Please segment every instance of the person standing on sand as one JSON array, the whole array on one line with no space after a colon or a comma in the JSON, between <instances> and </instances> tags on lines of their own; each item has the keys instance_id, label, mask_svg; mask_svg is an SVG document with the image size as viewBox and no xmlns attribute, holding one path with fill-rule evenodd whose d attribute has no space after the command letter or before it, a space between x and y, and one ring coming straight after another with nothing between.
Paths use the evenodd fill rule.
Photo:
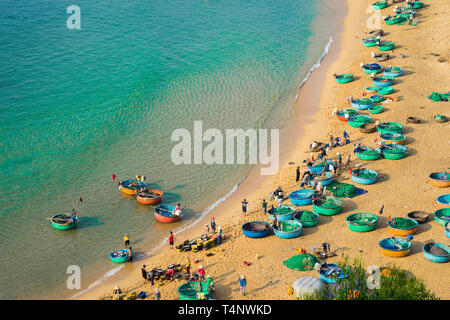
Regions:
<instances>
[{"instance_id":1,"label":"person standing on sand","mask_svg":"<svg viewBox=\"0 0 450 320\"><path fill-rule=\"evenodd\" d=\"M240 292L241 290L242 295L246 296L245 290L246 292L246 287L247 283L246 279L244 275L241 275L239 278Z\"/></svg>"},{"instance_id":2,"label":"person standing on sand","mask_svg":"<svg viewBox=\"0 0 450 320\"><path fill-rule=\"evenodd\" d=\"M147 275L147 276L150 281L152 286L154 285L154 274L153 270L150 270Z\"/></svg>"},{"instance_id":3,"label":"person standing on sand","mask_svg":"<svg viewBox=\"0 0 450 320\"><path fill-rule=\"evenodd\" d=\"M146 268L146 265L143 265L142 269L141 267L142 276L146 281L147 279L148 274L147 272L145 268Z\"/></svg>"},{"instance_id":4,"label":"person standing on sand","mask_svg":"<svg viewBox=\"0 0 450 320\"><path fill-rule=\"evenodd\" d=\"M210 229L208 224L205 224L204 234L207 235L210 233Z\"/></svg>"},{"instance_id":5,"label":"person standing on sand","mask_svg":"<svg viewBox=\"0 0 450 320\"><path fill-rule=\"evenodd\" d=\"M161 294L159 290L158 289L157 287L155 291L155 296L154 300L161 300Z\"/></svg>"},{"instance_id":6,"label":"person standing on sand","mask_svg":"<svg viewBox=\"0 0 450 320\"><path fill-rule=\"evenodd\" d=\"M349 169L351 164L351 156L350 153L347 157L345 164L345 169Z\"/></svg>"},{"instance_id":7,"label":"person standing on sand","mask_svg":"<svg viewBox=\"0 0 450 320\"><path fill-rule=\"evenodd\" d=\"M216 232L216 224L214 218L215 217L212 217L210 223L212 233L215 234Z\"/></svg>"},{"instance_id":8,"label":"person standing on sand","mask_svg":"<svg viewBox=\"0 0 450 320\"><path fill-rule=\"evenodd\" d=\"M188 258L187 257L185 269L186 270L186 274L190 274L190 259Z\"/></svg>"},{"instance_id":9,"label":"person standing on sand","mask_svg":"<svg viewBox=\"0 0 450 320\"><path fill-rule=\"evenodd\" d=\"M199 279L199 281L204 281L205 279L206 272L205 271L202 265L200 265L198 269Z\"/></svg>"},{"instance_id":10,"label":"person standing on sand","mask_svg":"<svg viewBox=\"0 0 450 320\"><path fill-rule=\"evenodd\" d=\"M132 247L130 246L128 250L128 262L131 262L132 260Z\"/></svg>"},{"instance_id":11,"label":"person standing on sand","mask_svg":"<svg viewBox=\"0 0 450 320\"><path fill-rule=\"evenodd\" d=\"M124 238L122 239L124 239L124 243L125 247L128 247L130 243L128 234L125 234Z\"/></svg>"},{"instance_id":12,"label":"person standing on sand","mask_svg":"<svg viewBox=\"0 0 450 320\"><path fill-rule=\"evenodd\" d=\"M245 199L241 202L242 206L242 212L245 213L247 212L247 205L248 203L246 199Z\"/></svg>"},{"instance_id":13,"label":"person standing on sand","mask_svg":"<svg viewBox=\"0 0 450 320\"><path fill-rule=\"evenodd\" d=\"M223 235L222 229L219 225L218 231L217 244L218 245L220 245L222 243L222 239Z\"/></svg>"},{"instance_id":14,"label":"person standing on sand","mask_svg":"<svg viewBox=\"0 0 450 320\"><path fill-rule=\"evenodd\" d=\"M169 239L169 243L171 250L173 247L175 238L172 231L170 231L169 237L168 241Z\"/></svg>"},{"instance_id":15,"label":"person standing on sand","mask_svg":"<svg viewBox=\"0 0 450 320\"><path fill-rule=\"evenodd\" d=\"M340 153L338 151L337 156L337 162L338 168L341 168L342 166L342 157Z\"/></svg>"},{"instance_id":16,"label":"person standing on sand","mask_svg":"<svg viewBox=\"0 0 450 320\"><path fill-rule=\"evenodd\" d=\"M263 213L267 213L267 201L266 203L265 199L263 199L262 204Z\"/></svg>"},{"instance_id":17,"label":"person standing on sand","mask_svg":"<svg viewBox=\"0 0 450 320\"><path fill-rule=\"evenodd\" d=\"M301 167L297 166L296 173L296 182L298 182L300 178L300 168Z\"/></svg>"}]
</instances>

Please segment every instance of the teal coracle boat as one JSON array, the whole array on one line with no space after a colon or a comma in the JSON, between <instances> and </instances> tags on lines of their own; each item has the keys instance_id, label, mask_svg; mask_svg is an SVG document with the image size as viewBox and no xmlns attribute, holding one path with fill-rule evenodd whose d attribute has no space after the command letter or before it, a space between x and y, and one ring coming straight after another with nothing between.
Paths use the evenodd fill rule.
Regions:
<instances>
[{"instance_id":1,"label":"teal coracle boat","mask_svg":"<svg viewBox=\"0 0 450 320\"><path fill-rule=\"evenodd\" d=\"M295 238L300 236L302 232L302 223L296 220L286 220L279 222L278 225L273 227L273 231L275 235L279 237L284 239L288 239Z\"/></svg>"},{"instance_id":2,"label":"teal coracle boat","mask_svg":"<svg viewBox=\"0 0 450 320\"><path fill-rule=\"evenodd\" d=\"M359 110L365 110L372 106L373 105L373 101L370 101L372 100L365 98L361 98L363 99L356 99L352 101L352 107Z\"/></svg>"},{"instance_id":3,"label":"teal coracle boat","mask_svg":"<svg viewBox=\"0 0 450 320\"><path fill-rule=\"evenodd\" d=\"M375 63L369 63L371 64L366 64L362 66L364 72L368 74L377 73L378 73L382 72L383 68L383 66L379 64Z\"/></svg>"},{"instance_id":4,"label":"teal coracle boat","mask_svg":"<svg viewBox=\"0 0 450 320\"><path fill-rule=\"evenodd\" d=\"M423 8L424 4L423 2L419 1L414 1L414 3L412 4L409 3L407 4L408 6L413 8L414 9L418 9Z\"/></svg>"},{"instance_id":5,"label":"teal coracle boat","mask_svg":"<svg viewBox=\"0 0 450 320\"><path fill-rule=\"evenodd\" d=\"M389 86L387 87L378 88L377 92L380 94L384 95L388 95L393 93L394 92L394 88Z\"/></svg>"},{"instance_id":6,"label":"teal coracle boat","mask_svg":"<svg viewBox=\"0 0 450 320\"><path fill-rule=\"evenodd\" d=\"M296 209L293 207L284 205L280 207L281 208L275 207L267 212L271 215L270 217L273 221L273 216L276 215L278 221L291 220L292 220L295 213L296 213Z\"/></svg>"},{"instance_id":7,"label":"teal coracle boat","mask_svg":"<svg viewBox=\"0 0 450 320\"><path fill-rule=\"evenodd\" d=\"M71 217L71 215L69 214L57 214L51 218L51 223L53 227L54 228L60 230L67 230L71 229L76 228L79 220L77 216Z\"/></svg>"},{"instance_id":8,"label":"teal coracle boat","mask_svg":"<svg viewBox=\"0 0 450 320\"><path fill-rule=\"evenodd\" d=\"M353 81L353 74L340 74L335 76L336 81L340 84L344 84Z\"/></svg>"},{"instance_id":9,"label":"teal coracle boat","mask_svg":"<svg viewBox=\"0 0 450 320\"><path fill-rule=\"evenodd\" d=\"M378 93L378 89L380 88L376 87L368 87L364 89L366 90L365 91L370 94L374 94Z\"/></svg>"},{"instance_id":10,"label":"teal coracle boat","mask_svg":"<svg viewBox=\"0 0 450 320\"><path fill-rule=\"evenodd\" d=\"M366 185L375 183L378 174L376 171L367 169L356 169L352 170L352 180L357 183L360 184Z\"/></svg>"},{"instance_id":11,"label":"teal coracle boat","mask_svg":"<svg viewBox=\"0 0 450 320\"><path fill-rule=\"evenodd\" d=\"M377 45L379 40L377 37L368 37L370 38L366 38L362 40L364 46L368 47L372 47Z\"/></svg>"},{"instance_id":12,"label":"teal coracle boat","mask_svg":"<svg viewBox=\"0 0 450 320\"><path fill-rule=\"evenodd\" d=\"M300 189L292 192L289 195L289 199L292 204L296 206L304 206L312 204L312 202L313 190L304 189Z\"/></svg>"},{"instance_id":13,"label":"teal coracle boat","mask_svg":"<svg viewBox=\"0 0 450 320\"><path fill-rule=\"evenodd\" d=\"M387 77L391 77L393 78L401 76L403 73L403 68L399 67L387 67L389 68L385 68L383 72L383 75Z\"/></svg>"},{"instance_id":14,"label":"teal coracle boat","mask_svg":"<svg viewBox=\"0 0 450 320\"><path fill-rule=\"evenodd\" d=\"M188 282L183 284L178 288L178 292L180 300L199 300L199 298L198 293L204 294L203 295L205 299L209 299L210 298L212 293L209 287L209 283L207 282L194 281L190 281ZM199 289L199 285L200 283L200 287Z\"/></svg>"},{"instance_id":15,"label":"teal coracle boat","mask_svg":"<svg viewBox=\"0 0 450 320\"><path fill-rule=\"evenodd\" d=\"M370 123L371 119L370 116L364 115L357 115L350 117L348 120L348 124L353 127L360 127L365 124Z\"/></svg>"},{"instance_id":16,"label":"teal coracle boat","mask_svg":"<svg viewBox=\"0 0 450 320\"><path fill-rule=\"evenodd\" d=\"M437 223L443 226L448 222L450 221L450 208L443 208L438 210L437 209L434 213L434 216Z\"/></svg>"},{"instance_id":17,"label":"teal coracle boat","mask_svg":"<svg viewBox=\"0 0 450 320\"><path fill-rule=\"evenodd\" d=\"M313 201L313 211L321 215L331 216L332 215L338 214L342 209L343 202L340 198L329 196L331 197L327 197L324 199L317 199Z\"/></svg>"},{"instance_id":18,"label":"teal coracle boat","mask_svg":"<svg viewBox=\"0 0 450 320\"><path fill-rule=\"evenodd\" d=\"M369 98L371 101L376 103L384 101L385 97L383 95L377 94L379 95L374 95ZM369 108L370 110L370 107Z\"/></svg>"},{"instance_id":19,"label":"teal coracle boat","mask_svg":"<svg viewBox=\"0 0 450 320\"><path fill-rule=\"evenodd\" d=\"M377 216L371 213L355 213L348 216L347 215L346 221L349 229L356 232L367 232L375 230L377 225L378 220Z\"/></svg>"},{"instance_id":20,"label":"teal coracle boat","mask_svg":"<svg viewBox=\"0 0 450 320\"><path fill-rule=\"evenodd\" d=\"M342 121L347 122L350 117L358 114L358 111L354 109L347 108L347 109L338 110L337 114L337 118Z\"/></svg>"},{"instance_id":21,"label":"teal coracle boat","mask_svg":"<svg viewBox=\"0 0 450 320\"><path fill-rule=\"evenodd\" d=\"M385 159L396 160L401 159L407 156L407 147L404 146L399 144L390 144L381 147L381 151Z\"/></svg>"},{"instance_id":22,"label":"teal coracle boat","mask_svg":"<svg viewBox=\"0 0 450 320\"><path fill-rule=\"evenodd\" d=\"M391 133L402 133L403 127L403 125L397 122L383 122L378 125L378 131L382 133L382 134Z\"/></svg>"},{"instance_id":23,"label":"teal coracle boat","mask_svg":"<svg viewBox=\"0 0 450 320\"><path fill-rule=\"evenodd\" d=\"M317 225L319 221L319 215L316 213L312 211L308 211L304 210L306 211L300 211L295 214L293 218L301 223L303 227L312 227Z\"/></svg>"},{"instance_id":24,"label":"teal coracle boat","mask_svg":"<svg viewBox=\"0 0 450 320\"><path fill-rule=\"evenodd\" d=\"M320 176L318 176L313 179L309 181L310 186L313 186L314 184L314 180L316 180L319 182L321 182L322 186L326 186L332 183L333 178L333 174L332 174L329 172L325 172L325 174Z\"/></svg>"},{"instance_id":25,"label":"teal coracle boat","mask_svg":"<svg viewBox=\"0 0 450 320\"><path fill-rule=\"evenodd\" d=\"M389 77L375 77L373 80L373 82L374 86L381 87L388 87L394 84L394 79Z\"/></svg>"},{"instance_id":26,"label":"teal coracle boat","mask_svg":"<svg viewBox=\"0 0 450 320\"><path fill-rule=\"evenodd\" d=\"M116 263L123 263L129 260L129 253L128 249L117 249L119 250L115 250L110 253L109 256L111 260L112 261Z\"/></svg>"},{"instance_id":27,"label":"teal coracle boat","mask_svg":"<svg viewBox=\"0 0 450 320\"><path fill-rule=\"evenodd\" d=\"M381 41L380 43L379 41L378 47L380 51L388 51L394 49L395 45L395 43L390 41Z\"/></svg>"},{"instance_id":28,"label":"teal coracle boat","mask_svg":"<svg viewBox=\"0 0 450 320\"><path fill-rule=\"evenodd\" d=\"M380 134L380 138L387 144L404 144L406 140L406 138L403 134L395 133L386 133L384 134Z\"/></svg>"},{"instance_id":29,"label":"teal coracle boat","mask_svg":"<svg viewBox=\"0 0 450 320\"><path fill-rule=\"evenodd\" d=\"M412 9L400 9L402 10L397 10L397 15L403 18L408 19L412 13Z\"/></svg>"},{"instance_id":30,"label":"teal coracle boat","mask_svg":"<svg viewBox=\"0 0 450 320\"><path fill-rule=\"evenodd\" d=\"M449 261L450 259L450 248L444 244L438 243L428 243L423 246L422 249L425 258L430 261L438 263L445 263Z\"/></svg>"},{"instance_id":31,"label":"teal coracle boat","mask_svg":"<svg viewBox=\"0 0 450 320\"><path fill-rule=\"evenodd\" d=\"M372 7L377 10L380 10L386 8L388 6L388 2L386 1L378 1L374 3L372 3Z\"/></svg>"},{"instance_id":32,"label":"teal coracle boat","mask_svg":"<svg viewBox=\"0 0 450 320\"><path fill-rule=\"evenodd\" d=\"M381 156L381 152L379 149L375 148L370 148L365 146L361 146L355 149L357 157L362 160L366 160L371 161L379 159Z\"/></svg>"},{"instance_id":33,"label":"teal coracle boat","mask_svg":"<svg viewBox=\"0 0 450 320\"><path fill-rule=\"evenodd\" d=\"M387 25L392 25L400 23L406 21L406 19L400 16L396 15L388 17L385 19L384 20Z\"/></svg>"},{"instance_id":34,"label":"teal coracle boat","mask_svg":"<svg viewBox=\"0 0 450 320\"><path fill-rule=\"evenodd\" d=\"M375 105L373 106L368 108L369 113L374 114L378 114L383 112L384 111L384 107L380 105Z\"/></svg>"}]
</instances>

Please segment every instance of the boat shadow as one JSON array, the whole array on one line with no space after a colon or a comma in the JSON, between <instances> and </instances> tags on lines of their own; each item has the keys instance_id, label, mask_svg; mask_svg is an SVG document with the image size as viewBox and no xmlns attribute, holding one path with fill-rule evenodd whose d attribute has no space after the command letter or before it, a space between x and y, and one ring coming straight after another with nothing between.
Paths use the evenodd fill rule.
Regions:
<instances>
[{"instance_id":1,"label":"boat shadow","mask_svg":"<svg viewBox=\"0 0 450 320\"><path fill-rule=\"evenodd\" d=\"M346 213L350 213L348 212L354 211L358 208L358 204L356 202L349 200L342 200L343 202L342 209L340 213L341 214Z\"/></svg>"},{"instance_id":2,"label":"boat shadow","mask_svg":"<svg viewBox=\"0 0 450 320\"><path fill-rule=\"evenodd\" d=\"M404 126L403 129L402 135L403 134L405 135L413 132L416 130L412 127L408 126Z\"/></svg>"},{"instance_id":3,"label":"boat shadow","mask_svg":"<svg viewBox=\"0 0 450 320\"><path fill-rule=\"evenodd\" d=\"M389 175L385 173L380 170L376 172L378 173L377 179L375 183L388 181L390 177Z\"/></svg>"},{"instance_id":4,"label":"boat shadow","mask_svg":"<svg viewBox=\"0 0 450 320\"><path fill-rule=\"evenodd\" d=\"M416 234L421 234L426 232L432 229L432 226L427 222L419 224L417 229ZM430 213L428 219L429 221L430 217Z\"/></svg>"},{"instance_id":5,"label":"boat shadow","mask_svg":"<svg viewBox=\"0 0 450 320\"><path fill-rule=\"evenodd\" d=\"M412 245L411 247L409 256L411 256L416 254L420 254L422 252L422 248L425 243L426 242L416 241L411 241Z\"/></svg>"},{"instance_id":6,"label":"boat shadow","mask_svg":"<svg viewBox=\"0 0 450 320\"><path fill-rule=\"evenodd\" d=\"M415 142L416 140L415 138L407 137L406 137L405 141L405 145L407 145Z\"/></svg>"},{"instance_id":7,"label":"boat shadow","mask_svg":"<svg viewBox=\"0 0 450 320\"><path fill-rule=\"evenodd\" d=\"M81 229L95 226L99 226L105 224L102 222L100 222L98 217L81 217L80 216L79 221L77 228Z\"/></svg>"}]
</instances>

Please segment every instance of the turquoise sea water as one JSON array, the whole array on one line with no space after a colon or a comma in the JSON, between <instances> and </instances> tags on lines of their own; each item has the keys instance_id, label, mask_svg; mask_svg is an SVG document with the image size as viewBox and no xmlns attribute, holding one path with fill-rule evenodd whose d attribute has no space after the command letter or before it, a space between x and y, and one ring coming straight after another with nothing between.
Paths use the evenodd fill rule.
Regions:
<instances>
[{"instance_id":1,"label":"turquoise sea water","mask_svg":"<svg viewBox=\"0 0 450 320\"><path fill-rule=\"evenodd\" d=\"M193 129L193 120L203 120L203 128L282 128L293 115L293 104L298 86L321 55L332 33L332 10L321 1L291 0L250 1L218 0L86 1L20 1L2 0L0 4L0 182L0 249L0 299L71 297L77 292L65 289L68 265L80 265L82 272L82 290L116 267L107 257L109 251L121 247L123 234L129 233L136 255L142 257L165 238L169 230L177 230L191 224L219 199L225 197L252 170L250 165L174 165L170 159L172 131L177 128ZM185 221L166 226L155 222L153 210L121 195L111 177L112 172L121 180L143 173L154 186L166 192L165 203L181 202L187 208ZM76 205L81 221L78 229L69 231L54 230L47 219L57 213L72 210L73 202L81 196L84 202ZM81 30L68 30L66 8L74 3L81 8ZM316 23L321 19L328 23Z\"/></svg>"}]
</instances>

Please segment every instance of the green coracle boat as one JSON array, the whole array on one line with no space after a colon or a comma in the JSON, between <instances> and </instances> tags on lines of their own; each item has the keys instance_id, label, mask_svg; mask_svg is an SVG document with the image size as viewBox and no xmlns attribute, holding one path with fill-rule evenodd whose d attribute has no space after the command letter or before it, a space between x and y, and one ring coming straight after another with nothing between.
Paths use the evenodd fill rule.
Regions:
<instances>
[{"instance_id":1,"label":"green coracle boat","mask_svg":"<svg viewBox=\"0 0 450 320\"><path fill-rule=\"evenodd\" d=\"M391 133L402 133L403 127L403 125L397 122L383 122L378 125L378 131L382 133L382 134Z\"/></svg>"},{"instance_id":2,"label":"green coracle boat","mask_svg":"<svg viewBox=\"0 0 450 320\"><path fill-rule=\"evenodd\" d=\"M332 215L338 214L342 209L342 207L343 203L341 199L334 197L328 197L325 199L317 199L313 201L313 210L317 213L321 215L331 216Z\"/></svg>"},{"instance_id":3,"label":"green coracle boat","mask_svg":"<svg viewBox=\"0 0 450 320\"><path fill-rule=\"evenodd\" d=\"M380 94L385 95L386 95L390 94L394 92L394 88L389 86L387 87L378 88L377 92Z\"/></svg>"},{"instance_id":4,"label":"green coracle boat","mask_svg":"<svg viewBox=\"0 0 450 320\"><path fill-rule=\"evenodd\" d=\"M434 216L437 223L443 226L448 222L450 221L450 208L443 208L434 212Z\"/></svg>"},{"instance_id":5,"label":"green coracle boat","mask_svg":"<svg viewBox=\"0 0 450 320\"><path fill-rule=\"evenodd\" d=\"M381 147L381 151L385 159L396 160L401 159L407 156L407 147L404 146L399 144L388 144L390 145L383 146Z\"/></svg>"},{"instance_id":6,"label":"green coracle boat","mask_svg":"<svg viewBox=\"0 0 450 320\"><path fill-rule=\"evenodd\" d=\"M374 148L370 148L365 146L361 146L356 149L356 154L359 159L363 160L367 160L371 161L379 159L381 157L381 153L380 149Z\"/></svg>"},{"instance_id":7,"label":"green coracle boat","mask_svg":"<svg viewBox=\"0 0 450 320\"><path fill-rule=\"evenodd\" d=\"M365 124L370 123L371 119L369 116L365 115L358 115L360 114L352 116L348 119L348 124L353 127L360 127Z\"/></svg>"},{"instance_id":8,"label":"green coracle boat","mask_svg":"<svg viewBox=\"0 0 450 320\"><path fill-rule=\"evenodd\" d=\"M51 218L51 223L53 227L54 228L60 230L67 230L72 229L76 227L79 221L77 216L73 216L73 220L70 214L57 214Z\"/></svg>"},{"instance_id":9,"label":"green coracle boat","mask_svg":"<svg viewBox=\"0 0 450 320\"><path fill-rule=\"evenodd\" d=\"M392 143L395 144L404 144L406 140L406 138L403 134L395 133L387 133L383 134L380 134L381 139L385 141L386 144Z\"/></svg>"},{"instance_id":10,"label":"green coracle boat","mask_svg":"<svg viewBox=\"0 0 450 320\"><path fill-rule=\"evenodd\" d=\"M364 46L369 47L371 47L376 46L379 40L377 37L370 37L368 38L364 38L362 41Z\"/></svg>"},{"instance_id":11,"label":"green coracle boat","mask_svg":"<svg viewBox=\"0 0 450 320\"><path fill-rule=\"evenodd\" d=\"M401 67L389 67L384 69L383 74L384 76L393 78L401 76L403 73L403 68Z\"/></svg>"},{"instance_id":12,"label":"green coracle boat","mask_svg":"<svg viewBox=\"0 0 450 320\"><path fill-rule=\"evenodd\" d=\"M424 4L423 2L419 1L414 1L414 3L412 4L407 3L409 4L407 4L408 6L413 8L414 9L418 9L423 8Z\"/></svg>"},{"instance_id":13,"label":"green coracle boat","mask_svg":"<svg viewBox=\"0 0 450 320\"><path fill-rule=\"evenodd\" d=\"M300 211L295 214L293 218L301 223L303 227L312 227L317 225L319 221L319 216L316 212L308 211L304 210L306 211Z\"/></svg>"},{"instance_id":14,"label":"green coracle boat","mask_svg":"<svg viewBox=\"0 0 450 320\"><path fill-rule=\"evenodd\" d=\"M347 215L346 221L348 226L350 230L357 232L367 232L375 230L377 225L378 220L377 216L371 213L355 213L348 216Z\"/></svg>"},{"instance_id":15,"label":"green coracle boat","mask_svg":"<svg viewBox=\"0 0 450 320\"><path fill-rule=\"evenodd\" d=\"M353 81L353 74L341 74L336 76L335 77L336 81L340 84L344 84Z\"/></svg>"},{"instance_id":16,"label":"green coracle boat","mask_svg":"<svg viewBox=\"0 0 450 320\"><path fill-rule=\"evenodd\" d=\"M380 10L386 8L388 6L388 2L386 1L378 1L374 3L372 3L372 7L377 10Z\"/></svg>"},{"instance_id":17,"label":"green coracle boat","mask_svg":"<svg viewBox=\"0 0 450 320\"><path fill-rule=\"evenodd\" d=\"M380 51L388 51L394 49L395 45L395 43L390 41L381 41L378 46Z\"/></svg>"},{"instance_id":18,"label":"green coracle boat","mask_svg":"<svg viewBox=\"0 0 450 320\"><path fill-rule=\"evenodd\" d=\"M369 113L374 114L378 114L383 112L384 111L384 107L379 105L376 105L368 108Z\"/></svg>"},{"instance_id":19,"label":"green coracle boat","mask_svg":"<svg viewBox=\"0 0 450 320\"><path fill-rule=\"evenodd\" d=\"M369 98L372 101L376 103L381 102L385 100L385 97L383 95L379 94L378 95L374 95Z\"/></svg>"},{"instance_id":20,"label":"green coracle boat","mask_svg":"<svg viewBox=\"0 0 450 320\"><path fill-rule=\"evenodd\" d=\"M392 25L400 23L406 21L406 19L400 16L396 15L394 16L392 16L388 17L384 20L387 25Z\"/></svg>"},{"instance_id":21,"label":"green coracle boat","mask_svg":"<svg viewBox=\"0 0 450 320\"><path fill-rule=\"evenodd\" d=\"M188 282L183 284L178 288L178 292L180 300L199 300L198 296L198 292L204 295L205 299L209 299L211 296L211 292L209 288L209 283L205 282L195 281L190 281ZM200 286L200 291L199 288L199 284Z\"/></svg>"}]
</instances>

